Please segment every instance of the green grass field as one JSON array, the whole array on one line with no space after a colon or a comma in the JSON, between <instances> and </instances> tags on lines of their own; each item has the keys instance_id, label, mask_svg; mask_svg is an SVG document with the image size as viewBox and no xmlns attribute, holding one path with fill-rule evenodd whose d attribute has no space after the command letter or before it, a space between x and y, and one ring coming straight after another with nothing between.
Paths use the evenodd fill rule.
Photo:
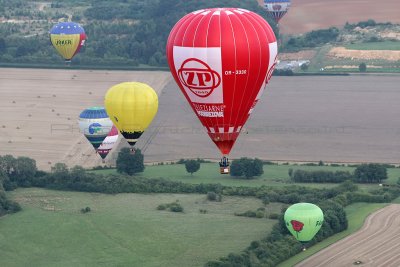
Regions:
<instances>
[{"instance_id":1,"label":"green grass field","mask_svg":"<svg viewBox=\"0 0 400 267\"><path fill-rule=\"evenodd\" d=\"M0 265L9 267L18 266L138 266L142 267L151 266L202 266L205 262L227 255L232 252L239 252L247 247L251 241L265 237L276 222L274 220L239 217L233 215L234 212L243 212L249 209L255 210L263 205L260 200L252 198L226 197L220 202L208 202L205 195L189 194L125 194L109 195L93 193L65 192L32 188L30 189L19 189L8 194L22 205L23 211L0 218ZM184 207L184 213L175 213L155 210L158 205L177 201ZM279 212L282 206L276 203L267 206L268 212ZM92 211L86 214L80 213L80 209L89 206ZM198 209L206 209L208 214L201 214Z\"/></svg>"},{"instance_id":2,"label":"green grass field","mask_svg":"<svg viewBox=\"0 0 400 267\"><path fill-rule=\"evenodd\" d=\"M262 176L249 180L235 178L229 175L223 175L219 174L219 170L218 163L202 163L199 171L191 175L187 173L183 164L164 165L150 166L146 166L145 171L139 175L148 178L164 178L169 180L195 184L204 183L219 183L228 186L259 186L263 185L272 186L278 186L297 185L315 187L320 188L337 186L337 184L295 183L291 183L288 173L289 169L297 170L297 169L313 171L317 170L336 171L346 171L353 172L355 168L342 166L338 167L326 166L277 165L264 165L264 173ZM384 182L389 183L396 183L398 178L400 177L400 168L388 168L388 179ZM116 169L110 169L108 170L99 170L94 172L103 174L112 173L116 173ZM372 187L376 187L376 185L358 185L362 188L368 189Z\"/></svg>"},{"instance_id":3,"label":"green grass field","mask_svg":"<svg viewBox=\"0 0 400 267\"><path fill-rule=\"evenodd\" d=\"M399 42L391 41L383 41L381 42L367 42L359 43L349 44L345 46L347 49L358 50L400 50L400 46Z\"/></svg>"},{"instance_id":4,"label":"green grass field","mask_svg":"<svg viewBox=\"0 0 400 267\"><path fill-rule=\"evenodd\" d=\"M222 202L208 202L205 195L193 194L121 194L111 195L92 193L66 192L31 188L33 189L19 189L7 194L22 205L23 211L0 218L0 266L163 266L202 266L205 262L225 256L232 252L239 252L247 247L251 241L265 237L277 221L239 217L232 214L256 209L263 206L260 200L252 198L232 197L224 197ZM264 175L254 180L239 179L218 174L218 163L202 163L200 171L191 176L182 164L147 166L145 172L140 175L147 178L162 177L171 180L192 183L218 183L234 186L256 186L265 185L282 186L291 185L288 173L288 169L321 170L341 170L354 171L353 167L281 165L264 165ZM349 224L349 229L326 240L278 266L292 266L296 263L359 229L368 214L387 204L377 204L358 203L346 207ZM184 208L184 213L174 213L166 211L159 211L155 208L160 204L170 203L178 200ZM400 168L390 168L388 183L395 183L400 175ZM267 208L267 213L279 213L283 204L271 203ZM323 187L336 186L336 184L299 184L306 186ZM80 209L88 206L93 210L86 214L80 213ZM102 174L115 173L115 170L94 171ZM369 189L378 185L358 185L362 188ZM207 214L200 214L199 209L207 210Z\"/></svg>"}]
</instances>

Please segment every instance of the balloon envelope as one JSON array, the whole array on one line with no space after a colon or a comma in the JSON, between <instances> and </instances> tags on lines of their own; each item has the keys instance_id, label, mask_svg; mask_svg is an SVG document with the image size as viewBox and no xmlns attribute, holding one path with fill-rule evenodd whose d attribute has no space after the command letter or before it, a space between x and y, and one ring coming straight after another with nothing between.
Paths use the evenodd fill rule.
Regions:
<instances>
[{"instance_id":1,"label":"balloon envelope","mask_svg":"<svg viewBox=\"0 0 400 267\"><path fill-rule=\"evenodd\" d=\"M57 51L66 61L70 61L74 55L78 53L81 47L83 46L86 39L86 35L83 28L79 24L72 22L61 22L52 27L50 31L50 36L51 42Z\"/></svg>"},{"instance_id":2,"label":"balloon envelope","mask_svg":"<svg viewBox=\"0 0 400 267\"><path fill-rule=\"evenodd\" d=\"M281 18L286 14L289 9L291 4L291 0L263 0L263 5L269 15L278 23Z\"/></svg>"},{"instance_id":3,"label":"balloon envelope","mask_svg":"<svg viewBox=\"0 0 400 267\"><path fill-rule=\"evenodd\" d=\"M286 226L293 236L299 241L303 242L307 242L311 240L320 229L322 225L324 217L321 209L317 205L309 203L296 203L298 204L291 205L286 211L284 215L284 219Z\"/></svg>"},{"instance_id":4,"label":"balloon envelope","mask_svg":"<svg viewBox=\"0 0 400 267\"><path fill-rule=\"evenodd\" d=\"M111 130L98 148L97 151L103 160L104 159L105 159L116 143L117 143L118 139L118 129L113 125Z\"/></svg>"},{"instance_id":5,"label":"balloon envelope","mask_svg":"<svg viewBox=\"0 0 400 267\"><path fill-rule=\"evenodd\" d=\"M196 11L188 14L178 21L171 31L167 43L167 58L172 75L197 116L205 128L210 137L224 155L229 154L240 132L255 106L262 93L264 88L270 77L275 65L277 53L277 45L275 36L269 24L260 16L247 10L235 8L214 8Z\"/></svg>"},{"instance_id":6,"label":"balloon envelope","mask_svg":"<svg viewBox=\"0 0 400 267\"><path fill-rule=\"evenodd\" d=\"M111 120L131 146L132 146L136 143L138 139L147 128L157 113L158 107L158 97L155 91L151 87L146 84L138 82L124 82L111 87L107 92L105 98L105 107Z\"/></svg>"},{"instance_id":7,"label":"balloon envelope","mask_svg":"<svg viewBox=\"0 0 400 267\"><path fill-rule=\"evenodd\" d=\"M79 126L80 130L85 136L93 146L96 150L99 147L108 134L112 128L112 123L103 107L93 107L86 109L80 114L79 119Z\"/></svg>"}]
</instances>

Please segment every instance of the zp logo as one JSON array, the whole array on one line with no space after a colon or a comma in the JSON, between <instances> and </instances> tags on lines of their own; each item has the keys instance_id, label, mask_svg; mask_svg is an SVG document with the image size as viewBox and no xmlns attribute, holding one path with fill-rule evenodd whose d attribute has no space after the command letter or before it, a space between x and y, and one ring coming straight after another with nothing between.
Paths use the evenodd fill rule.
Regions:
<instances>
[{"instance_id":1,"label":"zp logo","mask_svg":"<svg viewBox=\"0 0 400 267\"><path fill-rule=\"evenodd\" d=\"M182 84L188 88L196 95L203 98L209 96L213 91L213 90L219 86L221 82L221 78L219 74L215 71L211 69L209 65L202 61L196 58L189 58L184 61L178 71L178 77Z\"/></svg>"}]
</instances>

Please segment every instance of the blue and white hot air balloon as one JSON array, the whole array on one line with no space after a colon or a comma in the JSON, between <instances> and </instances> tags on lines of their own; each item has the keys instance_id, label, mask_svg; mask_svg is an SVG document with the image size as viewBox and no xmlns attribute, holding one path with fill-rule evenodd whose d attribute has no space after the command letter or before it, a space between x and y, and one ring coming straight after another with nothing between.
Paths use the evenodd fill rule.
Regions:
<instances>
[{"instance_id":1,"label":"blue and white hot air balloon","mask_svg":"<svg viewBox=\"0 0 400 267\"><path fill-rule=\"evenodd\" d=\"M80 114L79 119L79 126L80 130L85 136L93 146L96 150L101 145L103 141L111 130L113 125L112 121L109 118L104 107L91 107L86 109Z\"/></svg>"}]
</instances>

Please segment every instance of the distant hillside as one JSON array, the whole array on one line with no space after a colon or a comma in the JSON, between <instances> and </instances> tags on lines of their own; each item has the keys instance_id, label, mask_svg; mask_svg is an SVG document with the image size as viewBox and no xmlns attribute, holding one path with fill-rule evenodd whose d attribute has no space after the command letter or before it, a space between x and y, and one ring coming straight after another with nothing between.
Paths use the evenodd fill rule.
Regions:
<instances>
[{"instance_id":1,"label":"distant hillside","mask_svg":"<svg viewBox=\"0 0 400 267\"><path fill-rule=\"evenodd\" d=\"M233 6L255 11L267 19L266 14L255 0L145 0L86 0L52 1L48 2L19 0L0 0L0 64L46 64L63 66L64 62L49 43L48 31L58 22L71 20L79 23L84 27L88 37L86 45L74 59L72 64L76 66L112 66L121 68L144 67L167 67L165 52L165 47L168 35L174 24L183 16L191 11L209 7L222 7ZM275 27L271 21L271 25Z\"/></svg>"},{"instance_id":2,"label":"distant hillside","mask_svg":"<svg viewBox=\"0 0 400 267\"><path fill-rule=\"evenodd\" d=\"M328 28L333 26L342 27L346 22L353 23L370 19L383 23L385 22L400 23L400 17L399 13L400 5L400 0L385 0L383 1L369 0L291 0L292 4L290 10L280 22L280 31L284 34L299 34L319 29Z\"/></svg>"},{"instance_id":3,"label":"distant hillside","mask_svg":"<svg viewBox=\"0 0 400 267\"><path fill-rule=\"evenodd\" d=\"M359 65L363 63L367 65L367 72L399 72L400 60L400 25L388 23L378 23L373 20L368 20L352 24L347 23L341 28L332 27L313 31L301 35L289 37L285 37L281 43L279 59L285 61L278 65L278 68L289 68L295 71L306 72L307 70L313 72L327 71L334 72L359 72ZM303 62L307 62L308 67L301 69L299 65Z\"/></svg>"}]
</instances>

